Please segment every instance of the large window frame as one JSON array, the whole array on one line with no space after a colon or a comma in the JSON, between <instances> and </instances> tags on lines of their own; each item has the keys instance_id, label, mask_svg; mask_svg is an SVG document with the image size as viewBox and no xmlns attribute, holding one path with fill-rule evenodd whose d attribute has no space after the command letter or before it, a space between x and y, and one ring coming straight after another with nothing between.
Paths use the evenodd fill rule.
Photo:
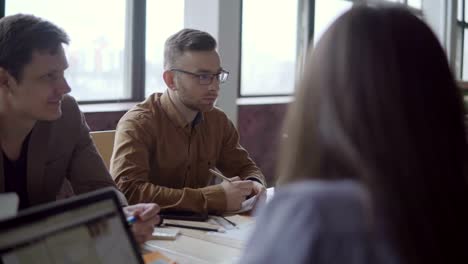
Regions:
<instances>
[{"instance_id":1,"label":"large window frame","mask_svg":"<svg viewBox=\"0 0 468 264\"><path fill-rule=\"evenodd\" d=\"M124 72L124 87L129 87L130 95L129 99L96 100L78 101L79 105L94 104L136 102L143 101L145 98L146 50L146 0L126 0L126 7L125 40L124 57L125 65L128 65ZM5 13L6 1L15 1L13 0L0 0L0 17L4 17Z\"/></svg>"},{"instance_id":2,"label":"large window frame","mask_svg":"<svg viewBox=\"0 0 468 264\"><path fill-rule=\"evenodd\" d=\"M292 78L296 79L303 66L306 51L309 44L313 39L314 32L315 0L298 0L297 22L296 57L296 64L295 68L296 74ZM242 77L242 40L243 36L241 31L240 33L239 50L239 61L238 70L239 74L237 94L237 98L263 98L280 97L291 96L294 94L292 93L257 94L243 95L241 91L242 87L241 83ZM244 0L240 0L241 7L240 16L240 28L242 28L243 20L243 5ZM300 25L306 25L303 27Z\"/></svg>"},{"instance_id":3,"label":"large window frame","mask_svg":"<svg viewBox=\"0 0 468 264\"><path fill-rule=\"evenodd\" d=\"M463 78L463 71L465 66L464 63L464 57L465 51L464 47L465 43L465 32L468 28L468 23L465 18L466 14L465 13L465 9L466 1L464 0L458 0L459 6L458 6L456 22L459 39L459 49L458 64L459 66L457 70L457 78L460 79L464 87L468 87L467 83ZM460 16L459 17L459 12L461 12Z\"/></svg>"},{"instance_id":4,"label":"large window frame","mask_svg":"<svg viewBox=\"0 0 468 264\"><path fill-rule=\"evenodd\" d=\"M316 0L299 0L298 5L297 29L296 50L296 71L295 76L293 76L295 83L301 75L303 68L308 47L314 41L315 35L315 22ZM238 91L237 96L239 98L262 98L285 97L293 96L294 92L290 93L259 94L242 95L241 91L242 87L241 83L242 75L241 64L242 66L242 32L240 32L240 42L239 63L238 67L239 75ZM397 2L406 6L416 14L422 17L422 10L409 5L409 0L386 0L389 2ZM243 19L242 14L243 4L244 0L241 0L240 24L242 25ZM359 0L341 0L344 1L351 2L353 5L359 3Z\"/></svg>"},{"instance_id":5,"label":"large window frame","mask_svg":"<svg viewBox=\"0 0 468 264\"><path fill-rule=\"evenodd\" d=\"M146 0L127 0L125 38L125 55L124 60L128 67L125 71L124 86L128 88L130 95L129 99L84 101L79 101L79 104L84 105L94 104L139 102L145 100L146 79ZM292 78L296 80L300 75L306 55L307 48L314 38L315 16L315 0L299 0L297 22L296 73ZM241 77L242 36L242 32L239 32L239 62L236 67L238 72L239 78L230 81L236 81L237 90L236 94L238 98L261 98L284 97L290 97L294 93L251 95L241 95ZM6 1L15 1L13 0L0 0L0 15L2 18L5 14L5 9ZM242 10L243 0L239 0L241 11L239 15L240 25L242 25ZM407 5L409 0L399 0L400 3ZM344 0L342 1L357 2L356 0Z\"/></svg>"},{"instance_id":6,"label":"large window frame","mask_svg":"<svg viewBox=\"0 0 468 264\"><path fill-rule=\"evenodd\" d=\"M463 78L463 73L465 65L464 62L465 48L464 50L465 40L465 30L468 30L468 22L465 18L468 14L465 13L466 1L464 0L457 0L456 13L456 38L457 46L455 58L455 64L454 69L456 77L459 81L458 80L458 84L462 91L464 97L468 96L468 80ZM467 105L467 101L465 98L465 105Z\"/></svg>"}]
</instances>

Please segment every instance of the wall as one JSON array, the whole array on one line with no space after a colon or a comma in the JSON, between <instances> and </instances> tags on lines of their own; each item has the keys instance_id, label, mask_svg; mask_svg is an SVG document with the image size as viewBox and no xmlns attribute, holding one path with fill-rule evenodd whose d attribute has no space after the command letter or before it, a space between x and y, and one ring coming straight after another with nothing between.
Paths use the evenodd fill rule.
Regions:
<instances>
[{"instance_id":1,"label":"wall","mask_svg":"<svg viewBox=\"0 0 468 264\"><path fill-rule=\"evenodd\" d=\"M125 114L126 111L119 111L115 112L105 112L89 113L85 113L86 123L87 121L89 128L90 126L91 131L95 131L114 130L116 129L116 126L121 117Z\"/></svg>"},{"instance_id":2,"label":"wall","mask_svg":"<svg viewBox=\"0 0 468 264\"><path fill-rule=\"evenodd\" d=\"M239 106L238 119L239 120L238 124L240 136L240 141L242 146L247 149L252 159L256 162L266 177L268 185L271 186L274 184L275 172L278 159L279 149L279 141L280 139L284 116L288 105L286 104L265 104L261 105L245 105Z\"/></svg>"},{"instance_id":3,"label":"wall","mask_svg":"<svg viewBox=\"0 0 468 264\"><path fill-rule=\"evenodd\" d=\"M237 120L238 109L236 103L239 87L239 80L240 34L241 0L198 0L196 1L186 0L185 5L184 26L205 31L211 34L218 41L218 49L221 59L221 66L230 72L229 81L221 85L222 91L216 105L223 109L230 119L236 124Z\"/></svg>"}]
</instances>

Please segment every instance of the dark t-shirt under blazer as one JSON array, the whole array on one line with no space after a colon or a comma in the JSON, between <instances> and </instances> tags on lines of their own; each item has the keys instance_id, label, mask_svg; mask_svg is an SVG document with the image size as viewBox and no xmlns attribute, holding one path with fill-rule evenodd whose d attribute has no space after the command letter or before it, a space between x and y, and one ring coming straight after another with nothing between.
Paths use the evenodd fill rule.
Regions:
<instances>
[{"instance_id":1,"label":"dark t-shirt under blazer","mask_svg":"<svg viewBox=\"0 0 468 264\"><path fill-rule=\"evenodd\" d=\"M32 129L27 152L26 185L27 195L31 206L54 201L58 198L84 193L105 187L115 185L89 134L89 128L75 100L70 96L66 95L62 101L62 116L54 121L38 121ZM4 161L0 158L0 192L5 192ZM122 204L126 204L125 198L120 193Z\"/></svg>"}]
</instances>

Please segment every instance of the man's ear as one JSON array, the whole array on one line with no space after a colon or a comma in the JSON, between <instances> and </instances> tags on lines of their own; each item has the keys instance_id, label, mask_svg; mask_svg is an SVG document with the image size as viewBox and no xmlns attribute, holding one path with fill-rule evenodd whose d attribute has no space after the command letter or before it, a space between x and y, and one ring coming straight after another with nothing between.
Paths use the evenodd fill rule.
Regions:
<instances>
[{"instance_id":1,"label":"man's ear","mask_svg":"<svg viewBox=\"0 0 468 264\"><path fill-rule=\"evenodd\" d=\"M0 88L3 92L10 91L11 89L13 79L12 77L6 69L2 67L0 67Z\"/></svg>"},{"instance_id":2,"label":"man's ear","mask_svg":"<svg viewBox=\"0 0 468 264\"><path fill-rule=\"evenodd\" d=\"M176 87L174 78L175 76L173 72L168 70L167 70L163 72L163 76L164 82L165 82L167 87L172 90L176 90Z\"/></svg>"}]
</instances>

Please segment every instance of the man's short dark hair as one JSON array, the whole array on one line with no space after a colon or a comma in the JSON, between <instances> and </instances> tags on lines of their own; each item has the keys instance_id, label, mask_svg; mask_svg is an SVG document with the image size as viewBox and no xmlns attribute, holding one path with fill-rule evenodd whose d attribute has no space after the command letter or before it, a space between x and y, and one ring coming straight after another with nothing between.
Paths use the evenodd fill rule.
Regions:
<instances>
[{"instance_id":1,"label":"man's short dark hair","mask_svg":"<svg viewBox=\"0 0 468 264\"><path fill-rule=\"evenodd\" d=\"M217 43L215 39L208 33L206 32L194 29L182 29L167 39L165 43L164 58L164 69L168 70L174 66L176 59L180 56L186 51L212 51L216 49Z\"/></svg>"},{"instance_id":2,"label":"man's short dark hair","mask_svg":"<svg viewBox=\"0 0 468 264\"><path fill-rule=\"evenodd\" d=\"M22 73L24 66L30 62L34 51L47 52L51 54L55 54L62 43L69 44L69 37L64 31L52 23L32 15L17 14L0 18L0 66L8 71L17 81L21 80Z\"/></svg>"}]
</instances>

